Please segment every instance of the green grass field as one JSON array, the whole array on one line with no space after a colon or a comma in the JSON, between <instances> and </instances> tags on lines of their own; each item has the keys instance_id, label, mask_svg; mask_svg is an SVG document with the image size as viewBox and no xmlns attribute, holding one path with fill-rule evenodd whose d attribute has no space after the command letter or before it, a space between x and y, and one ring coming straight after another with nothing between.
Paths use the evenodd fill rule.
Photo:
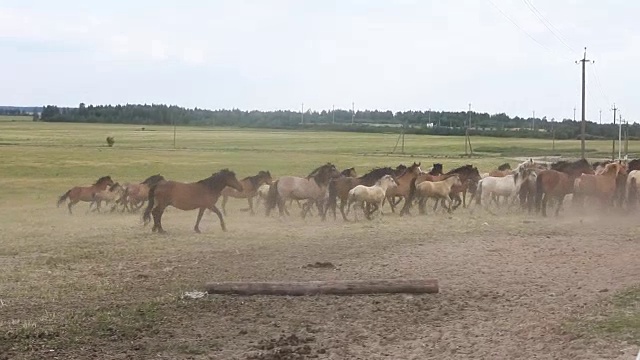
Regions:
<instances>
[{"instance_id":1,"label":"green grass field","mask_svg":"<svg viewBox=\"0 0 640 360\"><path fill-rule=\"evenodd\" d=\"M559 218L543 218L507 207L488 212L475 204L450 214L442 212L400 217L389 212L369 222L321 221L317 215L302 220L294 203L291 217L248 215L246 200L230 199L226 233L221 231L217 218L208 212L203 219L203 234L193 233L195 213L168 208L163 221L169 235L154 234L141 224L140 213L88 213L86 203L79 204L71 217L64 207L55 208L57 197L74 185L87 185L106 174L121 182L140 181L157 172L172 180L199 181L221 168L231 168L242 178L265 168L275 176L304 175L329 160L341 168L355 166L360 175L374 167L421 161L425 170L434 162L442 162L446 170L470 162L486 172L507 161L515 166L518 157L550 154L574 157L579 153L579 141L558 141L554 152L547 140L472 137L476 157L464 158L464 143L461 137L405 136L405 154L390 154L398 138L397 134L376 134L179 127L174 149L172 127L93 124L58 124L8 120L0 124L0 359L69 358L105 358L235 359L324 358L378 358L382 353L394 358L424 358L455 359L471 354L476 358L576 357L587 359L611 358L620 353L621 342L638 343L637 242L635 214L593 213L584 217L569 209ZM420 296L255 297L211 296L196 300L181 297L185 291L199 290L207 281L316 280L438 277L442 282L441 294ZM612 144L607 141L588 141L590 159L606 158ZM594 323L591 309L598 303L612 304L613 311L601 312ZM332 262L335 270L308 267L317 262ZM571 338L559 326L572 323ZM115 147L106 147L106 136L115 137ZM632 142L629 150L640 153L640 143Z\"/></svg>"},{"instance_id":2,"label":"green grass field","mask_svg":"<svg viewBox=\"0 0 640 360\"><path fill-rule=\"evenodd\" d=\"M0 200L32 198L62 192L71 185L90 183L100 176L108 174L118 181L140 181L151 174L160 173L171 179L187 181L200 179L221 168L231 168L241 177L251 175L262 169L270 170L274 175L305 175L320 164L331 161L341 168L354 166L361 174L375 166L390 166L420 160L426 169L434 162L442 162L447 169L470 162L487 171L506 161L515 164L518 157L550 155L578 156L580 145L578 141L557 141L552 152L550 140L473 137L471 142L477 154L471 159L464 157L464 140L460 137L406 135L405 154L391 154L398 138L397 134L377 134L301 131L252 130L219 128L177 127L176 149L173 145L173 127L162 126L143 126L98 124L71 124L1 121L0 126L0 146L2 153L0 160L1 185ZM606 141L588 141L589 158L606 158L610 151L611 142ZM113 148L106 147L106 136L114 136L116 142ZM632 153L640 152L640 142L632 142L629 147Z\"/></svg>"}]
</instances>

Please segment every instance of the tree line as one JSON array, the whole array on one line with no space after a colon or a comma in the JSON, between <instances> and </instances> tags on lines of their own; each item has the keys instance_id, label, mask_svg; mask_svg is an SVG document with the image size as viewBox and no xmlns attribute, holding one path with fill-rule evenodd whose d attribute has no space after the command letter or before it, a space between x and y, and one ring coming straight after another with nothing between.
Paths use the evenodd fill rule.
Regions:
<instances>
[{"instance_id":1,"label":"tree line","mask_svg":"<svg viewBox=\"0 0 640 360\"><path fill-rule=\"evenodd\" d=\"M61 107L49 105L43 107L39 117L39 121L54 122L109 123L153 125L229 126L259 128L294 129L316 129L340 131L371 132L389 132L398 133L403 127L406 133L441 135L464 135L468 128L471 134L501 137L521 137L571 139L580 138L580 122L569 119L555 120L556 119L511 117L503 113L499 114L439 111L409 111L399 112L372 110L359 110L355 112L343 109L300 112L284 110L272 111L245 111L237 109L206 110L197 108L191 109L165 104L87 105L81 103L77 108ZM606 139L618 137L618 125L587 122L587 139ZM632 139L640 137L640 125L634 123L624 129Z\"/></svg>"}]
</instances>

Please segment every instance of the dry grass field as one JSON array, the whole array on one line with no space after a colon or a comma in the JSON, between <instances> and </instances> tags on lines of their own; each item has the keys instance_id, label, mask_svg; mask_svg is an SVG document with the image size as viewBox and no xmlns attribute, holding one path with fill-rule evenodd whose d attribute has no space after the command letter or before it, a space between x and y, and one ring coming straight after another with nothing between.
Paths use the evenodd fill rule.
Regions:
<instances>
[{"instance_id":1,"label":"dry grass field","mask_svg":"<svg viewBox=\"0 0 640 360\"><path fill-rule=\"evenodd\" d=\"M196 213L168 209L163 220L167 235L153 234L141 224L140 214L87 213L88 203L78 204L74 216L55 206L56 198L74 185L89 184L107 173L119 182L140 181L156 172L180 181L199 180L226 166L243 178L265 168L275 175L304 175L327 160L342 168L354 166L361 175L371 167L421 161L424 167L441 161L447 169L469 162L488 170L505 161L516 163L508 154L488 153L473 159L460 158L464 143L461 138L407 136L407 155L388 155L396 140L396 135L195 128L178 128L175 150L172 128L138 126L4 122L0 126L0 359L308 359L635 359L640 343L640 268L637 214L566 209L559 218L543 218L504 208L487 212L474 205L454 212L402 217L388 212L370 222L321 221L317 215L303 220L295 210L289 218L249 216L244 200L230 200L226 232L221 231L216 217L207 211L199 235L192 231ZM441 291L431 295L272 297L207 296L194 300L183 295L211 281L229 281L415 278L439 278ZM477 138L476 147L517 149L549 146L548 141ZM562 151L574 154L580 143L573 141L555 144ZM588 143L593 152L605 152L610 143ZM105 136L115 136L115 147L106 148ZM332 266L314 267L315 262L329 262ZM634 152L640 144L631 143Z\"/></svg>"}]
</instances>

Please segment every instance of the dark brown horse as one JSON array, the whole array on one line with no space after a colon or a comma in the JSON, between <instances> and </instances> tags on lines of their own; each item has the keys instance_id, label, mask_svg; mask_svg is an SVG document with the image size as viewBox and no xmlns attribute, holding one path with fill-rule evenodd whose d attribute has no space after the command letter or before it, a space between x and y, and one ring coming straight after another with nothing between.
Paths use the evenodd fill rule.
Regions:
<instances>
[{"instance_id":1,"label":"dark brown horse","mask_svg":"<svg viewBox=\"0 0 640 360\"><path fill-rule=\"evenodd\" d=\"M332 209L334 220L336 219L337 198L340 198L340 211L344 221L348 221L344 209L347 204L349 191L357 185L372 186L381 178L385 175L390 175L395 176L406 170L406 166L400 165L395 169L390 167L376 168L373 169L363 176L357 177L340 177L331 180L328 190L328 199L323 216L323 220L326 219L326 214L329 209Z\"/></svg>"},{"instance_id":2,"label":"dark brown horse","mask_svg":"<svg viewBox=\"0 0 640 360\"><path fill-rule=\"evenodd\" d=\"M565 196L573 192L574 184L574 180L582 174L593 174L594 172L592 168L586 159L581 159L574 162L560 161L551 165L551 169L547 170L542 170L538 175L536 181L536 211L541 212L543 216L547 216L546 209L547 203L550 198L557 200L556 216L558 215L563 203Z\"/></svg>"},{"instance_id":3,"label":"dark brown horse","mask_svg":"<svg viewBox=\"0 0 640 360\"><path fill-rule=\"evenodd\" d=\"M154 232L164 233L161 223L161 218L165 210L169 205L181 210L192 210L199 209L194 229L195 233L200 233L199 224L206 209L210 209L218 216L222 230L226 232L226 226L221 212L215 205L223 189L228 186L242 192L242 185L237 179L234 172L227 169L223 169L209 177L194 183L184 183L173 181L163 181L152 187L149 191L148 204L143 216L144 223L147 224L150 220L152 214L154 223L152 230Z\"/></svg>"},{"instance_id":4,"label":"dark brown horse","mask_svg":"<svg viewBox=\"0 0 640 360\"><path fill-rule=\"evenodd\" d=\"M242 185L242 191L238 191L231 187L224 188L222 192L222 210L224 215L226 215L226 204L229 197L240 198L246 198L248 202L251 215L254 215L253 198L257 195L257 191L260 186L264 184L272 184L272 178L269 171L259 171L256 175L247 177L239 181Z\"/></svg>"},{"instance_id":5,"label":"dark brown horse","mask_svg":"<svg viewBox=\"0 0 640 360\"><path fill-rule=\"evenodd\" d=\"M108 187L115 184L114 183L110 176L103 176L96 181L93 185L85 187L78 186L74 187L69 190L58 199L57 205L58 207L68 199L69 199L68 208L69 214L72 214L72 207L77 203L81 201L88 202L93 202L96 193L104 190Z\"/></svg>"}]
</instances>

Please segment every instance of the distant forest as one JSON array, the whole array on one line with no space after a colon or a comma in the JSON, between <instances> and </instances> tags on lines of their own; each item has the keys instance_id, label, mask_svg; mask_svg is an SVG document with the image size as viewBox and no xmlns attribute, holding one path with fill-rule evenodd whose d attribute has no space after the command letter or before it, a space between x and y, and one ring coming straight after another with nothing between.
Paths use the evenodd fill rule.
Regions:
<instances>
[{"instance_id":1,"label":"distant forest","mask_svg":"<svg viewBox=\"0 0 640 360\"><path fill-rule=\"evenodd\" d=\"M353 114L350 110L308 111L303 114L293 111L259 111L190 109L159 104L146 105L106 105L94 106L81 103L77 108L70 108L47 105L42 108L39 117L34 116L34 120L53 122L110 123L149 125L172 125L212 126L289 129L310 129L359 132L399 132L401 127L405 125L406 133L442 135L464 135L467 125L471 134L501 137L525 137L567 139L580 138L580 122L567 119L558 121L545 118L530 118L510 117L505 114L494 114L467 112L406 111L402 112L359 110ZM602 139L618 138L618 127L611 124L600 124L587 122L587 139ZM640 124L630 124L627 128L629 139L640 138Z\"/></svg>"}]
</instances>

